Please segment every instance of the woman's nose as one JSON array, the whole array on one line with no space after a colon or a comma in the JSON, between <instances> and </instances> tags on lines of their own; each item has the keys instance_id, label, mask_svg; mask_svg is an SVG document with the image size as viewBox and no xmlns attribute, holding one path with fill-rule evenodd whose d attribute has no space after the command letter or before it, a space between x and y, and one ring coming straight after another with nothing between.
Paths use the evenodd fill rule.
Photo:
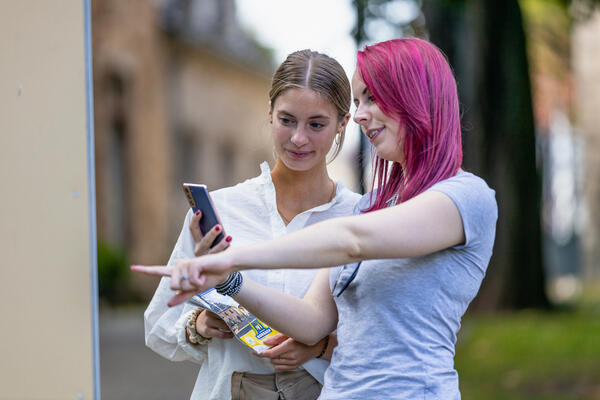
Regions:
<instances>
[{"instance_id":1,"label":"woman's nose","mask_svg":"<svg viewBox=\"0 0 600 400\"><path fill-rule=\"evenodd\" d=\"M298 147L300 147L308 143L308 138L306 134L306 133L302 127L300 127L294 131L294 133L290 139L292 143Z\"/></svg>"},{"instance_id":2,"label":"woman's nose","mask_svg":"<svg viewBox=\"0 0 600 400\"><path fill-rule=\"evenodd\" d=\"M366 109L367 108L363 105L359 105L356 110L354 114L353 119L357 124L361 125L366 123L369 121L370 115Z\"/></svg>"}]
</instances>

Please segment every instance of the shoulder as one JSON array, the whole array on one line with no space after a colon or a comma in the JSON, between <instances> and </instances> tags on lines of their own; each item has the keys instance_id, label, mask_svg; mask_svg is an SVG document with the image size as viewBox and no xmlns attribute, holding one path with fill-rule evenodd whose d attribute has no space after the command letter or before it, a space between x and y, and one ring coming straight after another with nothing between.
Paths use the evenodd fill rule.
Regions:
<instances>
[{"instance_id":1,"label":"shoulder","mask_svg":"<svg viewBox=\"0 0 600 400\"><path fill-rule=\"evenodd\" d=\"M344 184L338 181L337 186L336 194L334 198L331 202L322 205L315 208L316 214L325 216L327 218L346 216L352 215L356 202L360 199L360 195L347 188Z\"/></svg>"},{"instance_id":2,"label":"shoulder","mask_svg":"<svg viewBox=\"0 0 600 400\"><path fill-rule=\"evenodd\" d=\"M470 172L461 171L452 177L439 182L430 187L428 190L438 191L447 195L459 206L463 203L467 203L468 206L472 207L478 204L480 208L484 208L489 211L493 210L497 210L497 205L495 195L495 191L489 187L485 180Z\"/></svg>"},{"instance_id":3,"label":"shoulder","mask_svg":"<svg viewBox=\"0 0 600 400\"><path fill-rule=\"evenodd\" d=\"M226 226L230 233L233 233L232 228L236 223L243 221L255 223L262 220L268 221L268 217L273 213L275 194L267 163L261 165L262 172L260 175L246 180L233 186L223 188L211 192L211 196L213 203L222 222Z\"/></svg>"},{"instance_id":4,"label":"shoulder","mask_svg":"<svg viewBox=\"0 0 600 400\"><path fill-rule=\"evenodd\" d=\"M251 198L264 191L265 185L267 184L264 173L260 175L246 180L235 185L214 190L210 192L211 198L217 203L237 198Z\"/></svg>"},{"instance_id":5,"label":"shoulder","mask_svg":"<svg viewBox=\"0 0 600 400\"><path fill-rule=\"evenodd\" d=\"M350 206L353 208L356 204L361 198L361 194L354 192L346 187L345 185L338 181L338 192L337 196L339 200L339 202L345 205Z\"/></svg>"}]
</instances>

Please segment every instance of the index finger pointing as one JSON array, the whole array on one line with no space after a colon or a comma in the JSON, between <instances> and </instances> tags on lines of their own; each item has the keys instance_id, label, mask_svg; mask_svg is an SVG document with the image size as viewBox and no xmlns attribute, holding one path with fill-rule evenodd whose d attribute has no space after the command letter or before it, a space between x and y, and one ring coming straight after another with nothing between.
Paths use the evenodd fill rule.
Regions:
<instances>
[{"instance_id":1,"label":"index finger pointing","mask_svg":"<svg viewBox=\"0 0 600 400\"><path fill-rule=\"evenodd\" d=\"M171 266L152 266L132 265L130 268L132 271L148 275L165 276L171 276L171 272L172 270Z\"/></svg>"}]
</instances>

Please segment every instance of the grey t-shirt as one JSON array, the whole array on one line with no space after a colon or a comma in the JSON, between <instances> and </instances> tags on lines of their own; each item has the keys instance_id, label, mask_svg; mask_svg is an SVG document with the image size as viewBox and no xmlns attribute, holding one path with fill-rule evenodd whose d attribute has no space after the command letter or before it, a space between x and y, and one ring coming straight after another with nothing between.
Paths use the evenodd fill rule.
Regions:
<instances>
[{"instance_id":1,"label":"grey t-shirt","mask_svg":"<svg viewBox=\"0 0 600 400\"><path fill-rule=\"evenodd\" d=\"M462 218L466 239L464 244L421 257L398 259L384 259L363 261L354 280L340 297L335 297L339 316L337 331L339 342L325 376L325 382L320 399L430 399L449 400L460 399L457 373L454 367L455 342L462 316L479 289L492 253L497 216L495 193L484 181L471 173L460 172L453 177L435 184L429 189L445 193L456 205ZM341 267L331 269L330 284L333 289ZM357 210L367 209L369 198L368 193L359 201Z\"/></svg>"}]
</instances>

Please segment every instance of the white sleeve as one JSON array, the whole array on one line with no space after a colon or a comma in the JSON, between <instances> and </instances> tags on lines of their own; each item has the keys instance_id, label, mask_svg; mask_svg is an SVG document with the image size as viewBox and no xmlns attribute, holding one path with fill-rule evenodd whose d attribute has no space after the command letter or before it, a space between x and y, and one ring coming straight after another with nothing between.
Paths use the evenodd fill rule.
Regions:
<instances>
[{"instance_id":1,"label":"white sleeve","mask_svg":"<svg viewBox=\"0 0 600 400\"><path fill-rule=\"evenodd\" d=\"M185 336L185 325L190 313L195 307L186 303L173 307L168 307L167 302L175 293L170 288L170 277L163 277L160 282L144 314L145 340L146 345L161 356L173 361L189 360L200 364L207 358L207 345L192 345L187 342ZM195 257L193 251L194 246L193 239L189 230L189 222L191 218L191 211L189 211L185 219L182 230L167 265L171 265L182 259Z\"/></svg>"}]
</instances>

